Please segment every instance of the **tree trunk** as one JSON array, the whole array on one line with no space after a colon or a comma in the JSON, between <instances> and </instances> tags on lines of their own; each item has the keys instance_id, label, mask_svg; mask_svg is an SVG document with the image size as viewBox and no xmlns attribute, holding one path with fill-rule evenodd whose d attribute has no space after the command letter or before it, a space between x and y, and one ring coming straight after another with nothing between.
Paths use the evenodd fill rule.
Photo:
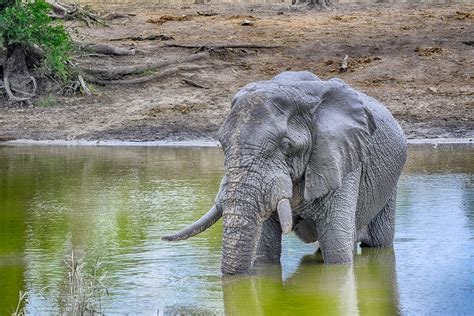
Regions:
<instances>
[{"instance_id":1,"label":"tree trunk","mask_svg":"<svg viewBox=\"0 0 474 316\"><path fill-rule=\"evenodd\" d=\"M27 52L29 50L20 45L16 44L7 46L7 54L6 59L3 65L3 87L6 91L11 101L28 101L36 94L36 80L29 74L27 59Z\"/></svg>"}]
</instances>

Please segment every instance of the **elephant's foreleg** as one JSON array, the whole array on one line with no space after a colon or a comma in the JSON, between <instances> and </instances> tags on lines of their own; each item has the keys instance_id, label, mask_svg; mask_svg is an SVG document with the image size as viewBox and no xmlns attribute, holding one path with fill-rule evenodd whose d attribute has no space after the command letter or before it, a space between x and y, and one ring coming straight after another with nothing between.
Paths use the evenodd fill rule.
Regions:
<instances>
[{"instance_id":1,"label":"elephant's foreleg","mask_svg":"<svg viewBox=\"0 0 474 316\"><path fill-rule=\"evenodd\" d=\"M279 222L277 213L274 213L271 217L264 221L260 240L259 245L257 251L257 255L255 263L279 263L281 254L281 241L282 231L281 226Z\"/></svg>"},{"instance_id":2,"label":"elephant's foreleg","mask_svg":"<svg viewBox=\"0 0 474 316\"><path fill-rule=\"evenodd\" d=\"M391 197L387 203L381 211L377 215L368 225L361 237L361 247L382 247L389 246L393 244L395 228L395 219L396 197L396 188Z\"/></svg>"},{"instance_id":3,"label":"elephant's foreleg","mask_svg":"<svg viewBox=\"0 0 474 316\"><path fill-rule=\"evenodd\" d=\"M360 175L360 168L345 177L341 186L329 196L325 198L321 207L319 216L315 220L321 249L325 263L351 263L353 259L353 254L355 247L355 216L359 189Z\"/></svg>"}]
</instances>

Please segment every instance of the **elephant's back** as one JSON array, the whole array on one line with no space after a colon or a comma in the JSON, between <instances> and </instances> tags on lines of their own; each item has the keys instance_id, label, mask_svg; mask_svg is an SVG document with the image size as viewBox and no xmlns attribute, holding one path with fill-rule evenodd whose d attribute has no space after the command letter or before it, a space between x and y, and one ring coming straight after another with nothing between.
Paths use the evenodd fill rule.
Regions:
<instances>
[{"instance_id":1,"label":"elephant's back","mask_svg":"<svg viewBox=\"0 0 474 316\"><path fill-rule=\"evenodd\" d=\"M367 225L387 203L392 194L395 189L407 157L407 142L406 137L401 127L386 107L375 99L361 93L360 96L366 106L372 113L376 126L376 130L372 138L372 142L369 146L369 159L363 166L359 195L357 217L357 228L359 229Z\"/></svg>"}]
</instances>

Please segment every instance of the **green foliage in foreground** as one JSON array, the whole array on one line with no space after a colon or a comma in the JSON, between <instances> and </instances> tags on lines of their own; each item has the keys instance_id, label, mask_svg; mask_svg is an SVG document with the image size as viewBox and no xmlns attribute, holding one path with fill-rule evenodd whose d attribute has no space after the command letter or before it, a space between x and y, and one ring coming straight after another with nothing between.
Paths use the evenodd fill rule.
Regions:
<instances>
[{"instance_id":1,"label":"green foliage in foreground","mask_svg":"<svg viewBox=\"0 0 474 316\"><path fill-rule=\"evenodd\" d=\"M44 62L43 67L46 73L56 75L63 80L67 79L70 71L67 62L73 47L71 39L68 33L62 25L56 25L52 23L52 19L48 15L51 7L42 0L28 0L23 2L17 1L15 5L9 6L0 12L0 45L6 47L12 45L20 45L24 47L30 47L36 45L41 48L44 54Z\"/></svg>"}]
</instances>

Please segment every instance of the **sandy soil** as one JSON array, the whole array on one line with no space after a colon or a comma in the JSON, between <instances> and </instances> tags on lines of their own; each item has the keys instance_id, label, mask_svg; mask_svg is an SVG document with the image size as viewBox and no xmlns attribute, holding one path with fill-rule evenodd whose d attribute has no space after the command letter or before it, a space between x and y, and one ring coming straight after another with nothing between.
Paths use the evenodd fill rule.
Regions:
<instances>
[{"instance_id":1,"label":"sandy soil","mask_svg":"<svg viewBox=\"0 0 474 316\"><path fill-rule=\"evenodd\" d=\"M210 52L210 58L196 63L209 66L202 70L186 73L147 83L127 86L94 86L94 95L90 97L44 97L32 108L13 106L0 98L0 138L108 140L113 139L138 141L168 139L213 138L230 107L230 101L238 89L249 82L267 79L284 70L310 70L323 79L339 77L358 89L384 102L401 124L409 138L458 137L473 137L474 118L474 67L473 63L474 5L418 6L371 5L367 7L350 5L323 11L291 8L285 5L227 5L194 5L178 8L151 6L106 7L108 12L134 13L131 17L110 21L110 27L95 26L89 29L76 22L69 24L70 28L77 29L82 40L125 47L133 45L141 50L134 56L80 58L77 62L108 67L174 58L194 54L192 49L163 46L171 43L192 45L249 43L282 46L270 49L229 49ZM173 35L174 40L165 42L154 41L110 40L129 36L161 34ZM190 76L210 89L202 89L182 82L183 75ZM160 24L146 22L159 20L163 15L178 16L186 15L185 18ZM339 72L340 63L346 53L349 57L349 72ZM216 16L200 16L197 11L214 11ZM242 19L251 21L253 26L241 26Z\"/></svg>"}]
</instances>

